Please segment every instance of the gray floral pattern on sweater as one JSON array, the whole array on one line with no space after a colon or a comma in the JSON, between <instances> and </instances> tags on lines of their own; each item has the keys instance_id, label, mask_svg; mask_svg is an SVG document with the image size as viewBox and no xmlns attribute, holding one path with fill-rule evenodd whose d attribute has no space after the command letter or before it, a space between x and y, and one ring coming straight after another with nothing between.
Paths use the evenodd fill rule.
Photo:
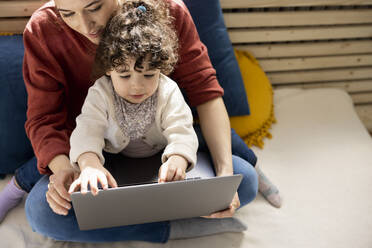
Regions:
<instances>
[{"instance_id":1,"label":"gray floral pattern on sweater","mask_svg":"<svg viewBox=\"0 0 372 248\"><path fill-rule=\"evenodd\" d=\"M156 108L157 106L158 90L150 97L141 103L131 103L126 100L117 94L112 86L115 101L114 104L116 119L117 120L121 130L125 136L130 137L130 140L134 140L143 137L144 135L155 121Z\"/></svg>"}]
</instances>

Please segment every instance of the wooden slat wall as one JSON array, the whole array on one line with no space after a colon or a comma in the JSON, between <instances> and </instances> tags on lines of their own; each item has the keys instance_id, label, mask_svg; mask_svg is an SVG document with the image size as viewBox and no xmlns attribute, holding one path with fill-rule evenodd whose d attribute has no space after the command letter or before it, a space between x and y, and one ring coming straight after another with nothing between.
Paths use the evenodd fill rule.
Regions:
<instances>
[{"instance_id":1,"label":"wooden slat wall","mask_svg":"<svg viewBox=\"0 0 372 248\"><path fill-rule=\"evenodd\" d=\"M275 88L292 87L310 88L329 87L342 88L348 91L356 106L358 113L368 129L372 132L372 0L288 0L220 0L224 13L225 22L234 48L251 51L259 61Z\"/></svg>"},{"instance_id":2,"label":"wooden slat wall","mask_svg":"<svg viewBox=\"0 0 372 248\"><path fill-rule=\"evenodd\" d=\"M312 6L355 6L372 5L372 0L220 0L223 9L240 8L256 8L279 7L291 7Z\"/></svg>"},{"instance_id":3,"label":"wooden slat wall","mask_svg":"<svg viewBox=\"0 0 372 248\"><path fill-rule=\"evenodd\" d=\"M12 0L8 0L6 1L0 1L0 16L3 17L26 17L31 15L35 10L41 6L42 2L46 2L47 1L42 1L28 0L24 1Z\"/></svg>"},{"instance_id":4,"label":"wooden slat wall","mask_svg":"<svg viewBox=\"0 0 372 248\"><path fill-rule=\"evenodd\" d=\"M32 13L44 3L48 0L25 0L21 1L15 0L0 0L0 33L14 33L18 34L22 33L27 22Z\"/></svg>"},{"instance_id":5,"label":"wooden slat wall","mask_svg":"<svg viewBox=\"0 0 372 248\"><path fill-rule=\"evenodd\" d=\"M305 11L301 10L293 11L273 11L262 14L262 12L238 13L224 13L225 24L229 27L239 28L240 27L251 27L255 28L260 27L269 27L292 26L296 20L296 26L308 26L315 25L313 26L326 25L343 25L367 23L372 23L372 9L349 9L347 10L323 10Z\"/></svg>"}]
</instances>

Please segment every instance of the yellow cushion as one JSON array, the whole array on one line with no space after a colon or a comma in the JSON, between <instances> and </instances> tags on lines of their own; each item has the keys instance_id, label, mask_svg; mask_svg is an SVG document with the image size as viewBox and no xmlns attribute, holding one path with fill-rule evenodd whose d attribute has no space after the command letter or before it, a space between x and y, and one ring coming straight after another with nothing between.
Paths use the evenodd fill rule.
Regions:
<instances>
[{"instance_id":1,"label":"yellow cushion","mask_svg":"<svg viewBox=\"0 0 372 248\"><path fill-rule=\"evenodd\" d=\"M235 116L230 118L231 127L234 128L237 133L245 142L249 146L255 145L263 149L263 139L266 137L270 138L272 137L269 131L272 124L276 122L274 115L273 104L273 93L270 81L269 80L260 66L258 62L250 53L243 51L235 50L235 54L241 71L247 96L249 103L251 114L248 116Z\"/></svg>"}]
</instances>

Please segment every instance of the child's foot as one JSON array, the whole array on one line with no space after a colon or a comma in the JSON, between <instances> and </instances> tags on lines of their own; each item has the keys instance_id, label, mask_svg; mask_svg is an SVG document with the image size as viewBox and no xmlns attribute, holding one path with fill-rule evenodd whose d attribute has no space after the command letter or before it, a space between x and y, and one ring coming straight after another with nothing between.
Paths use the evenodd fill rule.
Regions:
<instances>
[{"instance_id":1,"label":"child's foot","mask_svg":"<svg viewBox=\"0 0 372 248\"><path fill-rule=\"evenodd\" d=\"M16 186L15 181L15 180L14 176L4 189L0 193L0 223L2 222L8 212L19 204L26 193L26 192Z\"/></svg>"},{"instance_id":2,"label":"child's foot","mask_svg":"<svg viewBox=\"0 0 372 248\"><path fill-rule=\"evenodd\" d=\"M269 203L275 207L280 208L282 204L282 200L279 191L275 185L268 179L260 169L256 166L256 171L258 175L259 187L259 191L262 195Z\"/></svg>"}]
</instances>

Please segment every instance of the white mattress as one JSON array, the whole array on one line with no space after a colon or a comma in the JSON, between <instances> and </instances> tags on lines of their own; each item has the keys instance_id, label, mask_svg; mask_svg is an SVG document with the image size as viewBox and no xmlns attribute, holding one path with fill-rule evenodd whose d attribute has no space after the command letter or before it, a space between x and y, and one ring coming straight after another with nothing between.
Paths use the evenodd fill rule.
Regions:
<instances>
[{"instance_id":1,"label":"white mattress","mask_svg":"<svg viewBox=\"0 0 372 248\"><path fill-rule=\"evenodd\" d=\"M0 247L39 247L88 247L126 247L141 248L166 247L170 248L203 247L215 247L219 248L234 247L260 248L267 247L283 247L287 248L302 247L363 248L372 247L372 140L354 111L350 97L343 91L332 89L302 90L283 89L275 91L275 111L278 122L272 129L273 139L265 141L264 150L255 149L263 170L280 188L284 201L281 209L272 208L260 195L250 204L239 211L236 215L247 224L248 230L240 234L227 233L194 239L170 241L166 244L153 244L142 242L123 242L100 244L85 244L61 242L55 242L32 232L25 218L23 203L10 213L0 226ZM4 187L7 180L0 180L0 188Z\"/></svg>"}]
</instances>

